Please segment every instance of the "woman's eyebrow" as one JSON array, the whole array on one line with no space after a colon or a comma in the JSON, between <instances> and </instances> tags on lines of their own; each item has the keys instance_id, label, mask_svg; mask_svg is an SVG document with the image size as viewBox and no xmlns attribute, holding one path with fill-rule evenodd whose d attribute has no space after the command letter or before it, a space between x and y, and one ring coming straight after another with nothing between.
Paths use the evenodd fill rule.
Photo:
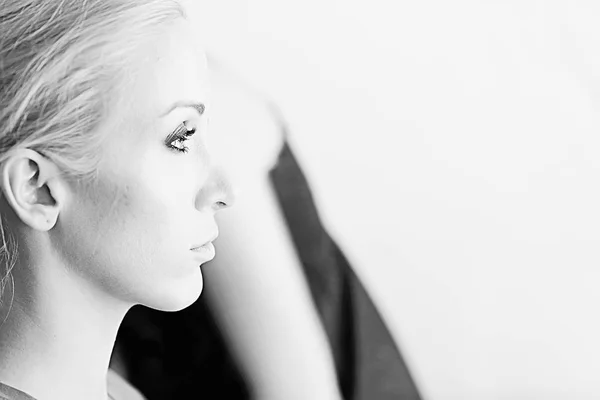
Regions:
<instances>
[{"instance_id":1,"label":"woman's eyebrow","mask_svg":"<svg viewBox=\"0 0 600 400\"><path fill-rule=\"evenodd\" d=\"M191 101L178 101L173 104L166 112L161 115L161 117L163 117L167 115L173 111L178 108L191 108L197 111L200 116L202 116L205 110L205 106L203 103Z\"/></svg>"}]
</instances>

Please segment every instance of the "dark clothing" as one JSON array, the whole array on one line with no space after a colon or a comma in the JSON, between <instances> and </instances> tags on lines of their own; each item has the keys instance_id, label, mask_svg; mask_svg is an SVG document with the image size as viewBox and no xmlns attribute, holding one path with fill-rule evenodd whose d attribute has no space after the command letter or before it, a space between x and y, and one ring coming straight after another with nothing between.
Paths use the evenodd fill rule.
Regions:
<instances>
[{"instance_id":1,"label":"dark clothing","mask_svg":"<svg viewBox=\"0 0 600 400\"><path fill-rule=\"evenodd\" d=\"M277 163L270 173L270 178L288 226L314 301L331 346L341 390L345 400L379 400L420 399L417 389L385 324L365 290L338 246L325 230L320 220L308 183L289 146L286 142L282 149ZM162 313L141 307L133 308L126 318L119 335L131 364L131 380L150 400L185 398L220 399L249 399L247 386L234 362L211 315L205 299L202 295L197 302L183 311L175 313Z\"/></svg>"}]
</instances>

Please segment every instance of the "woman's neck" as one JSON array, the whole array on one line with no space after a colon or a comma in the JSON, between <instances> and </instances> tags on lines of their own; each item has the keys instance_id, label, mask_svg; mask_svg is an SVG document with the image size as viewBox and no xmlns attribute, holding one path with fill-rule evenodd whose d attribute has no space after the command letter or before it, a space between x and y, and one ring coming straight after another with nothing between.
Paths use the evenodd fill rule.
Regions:
<instances>
[{"instance_id":1,"label":"woman's neck","mask_svg":"<svg viewBox=\"0 0 600 400\"><path fill-rule=\"evenodd\" d=\"M106 375L118 328L129 306L115 300L95 289L74 274L67 273L65 269L46 264L41 268L36 268L36 276L27 275L17 264L14 270L14 299L9 316L0 329L0 381L27 393L39 400L68 400L73 399L106 400ZM7 308L11 297L4 296L4 303Z\"/></svg>"}]
</instances>

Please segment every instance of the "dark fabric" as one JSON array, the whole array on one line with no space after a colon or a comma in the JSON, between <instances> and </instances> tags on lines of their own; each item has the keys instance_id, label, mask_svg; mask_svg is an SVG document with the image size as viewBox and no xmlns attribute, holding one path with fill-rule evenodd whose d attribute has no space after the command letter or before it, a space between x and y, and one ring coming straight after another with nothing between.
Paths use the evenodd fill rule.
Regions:
<instances>
[{"instance_id":1,"label":"dark fabric","mask_svg":"<svg viewBox=\"0 0 600 400\"><path fill-rule=\"evenodd\" d=\"M127 363L130 382L150 400L179 399L201 399L205 400L220 399L250 399L247 387L223 340L223 336L216 325L204 298L200 296L199 300L189 307L175 313L164 313L140 306L133 307L126 317L119 331L117 339L124 352L123 356Z\"/></svg>"},{"instance_id":2,"label":"dark fabric","mask_svg":"<svg viewBox=\"0 0 600 400\"><path fill-rule=\"evenodd\" d=\"M343 396L347 400L411 400L420 398L412 379L392 338L376 308L343 254L322 225L308 183L287 142L282 149L277 163L269 175L291 234L314 300L330 343ZM225 345L203 296L195 304L178 313L162 313L142 307L133 308L125 319L119 334L119 342L127 351L125 358L130 360L131 380L150 400L159 399L199 398L206 399L249 399L247 387Z\"/></svg>"}]
</instances>

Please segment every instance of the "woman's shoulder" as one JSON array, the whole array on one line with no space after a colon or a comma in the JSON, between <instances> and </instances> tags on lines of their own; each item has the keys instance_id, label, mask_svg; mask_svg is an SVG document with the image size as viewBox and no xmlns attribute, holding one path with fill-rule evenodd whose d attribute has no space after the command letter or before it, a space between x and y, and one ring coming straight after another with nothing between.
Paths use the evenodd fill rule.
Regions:
<instances>
[{"instance_id":1,"label":"woman's shoulder","mask_svg":"<svg viewBox=\"0 0 600 400\"><path fill-rule=\"evenodd\" d=\"M145 397L122 377L110 368L107 375L107 384L108 388L109 398L113 400L145 400Z\"/></svg>"},{"instance_id":2,"label":"woman's shoulder","mask_svg":"<svg viewBox=\"0 0 600 400\"><path fill-rule=\"evenodd\" d=\"M0 400L37 400L28 394L17 389L7 385L0 382Z\"/></svg>"},{"instance_id":3,"label":"woman's shoulder","mask_svg":"<svg viewBox=\"0 0 600 400\"><path fill-rule=\"evenodd\" d=\"M123 378L114 371L109 369L107 376L107 382L109 397L114 400L145 400L145 397L137 390L132 386ZM0 382L0 400L36 400L35 398L13 387Z\"/></svg>"}]
</instances>

